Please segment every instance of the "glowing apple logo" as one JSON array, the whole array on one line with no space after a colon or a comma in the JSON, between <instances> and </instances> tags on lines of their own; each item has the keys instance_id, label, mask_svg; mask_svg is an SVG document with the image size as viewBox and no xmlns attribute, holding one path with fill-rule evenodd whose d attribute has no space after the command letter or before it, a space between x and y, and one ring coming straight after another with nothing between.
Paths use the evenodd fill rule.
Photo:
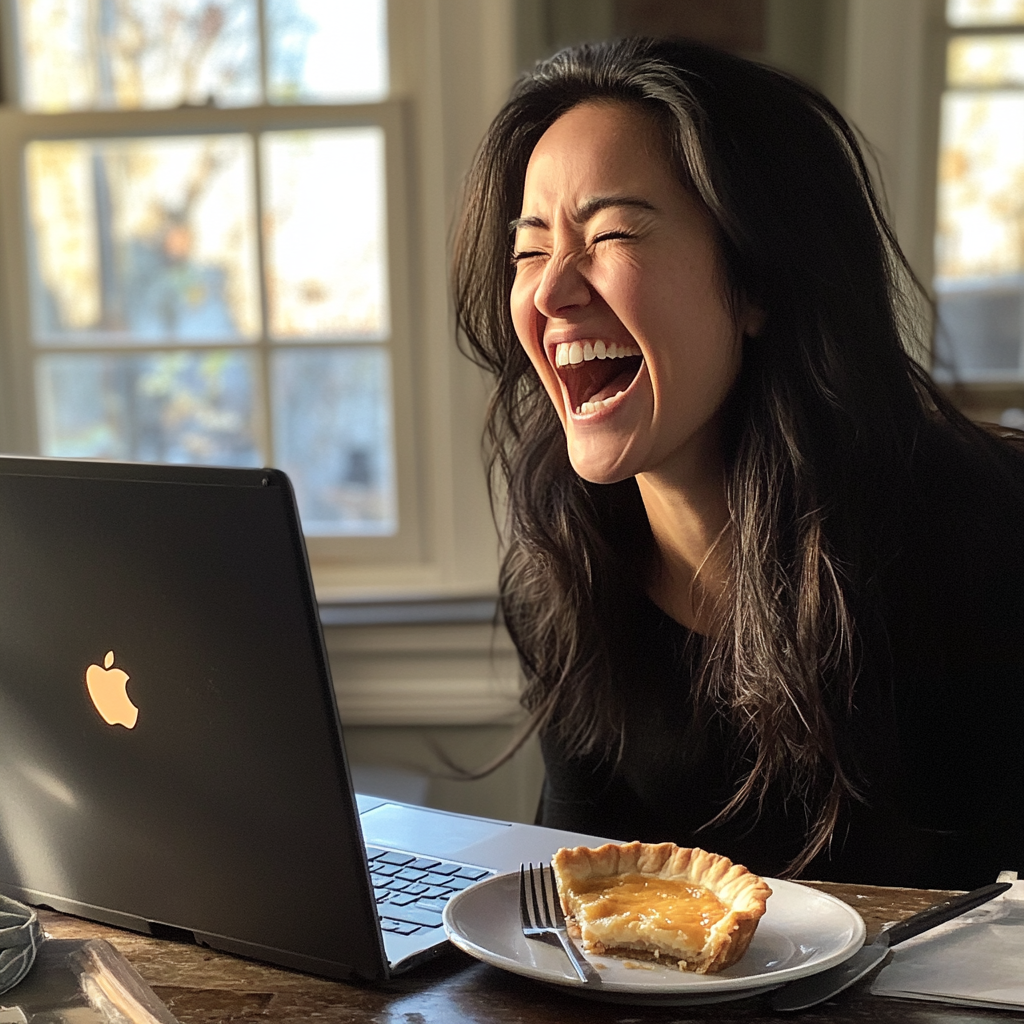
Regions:
<instances>
[{"instance_id":1,"label":"glowing apple logo","mask_svg":"<svg viewBox=\"0 0 1024 1024\"><path fill-rule=\"evenodd\" d=\"M130 677L122 669L113 668L114 656L113 651L108 651L104 659L104 665L93 664L88 667L85 679L90 699L103 719L110 725L118 724L130 729L134 728L138 718L139 710L128 697L125 687Z\"/></svg>"}]
</instances>

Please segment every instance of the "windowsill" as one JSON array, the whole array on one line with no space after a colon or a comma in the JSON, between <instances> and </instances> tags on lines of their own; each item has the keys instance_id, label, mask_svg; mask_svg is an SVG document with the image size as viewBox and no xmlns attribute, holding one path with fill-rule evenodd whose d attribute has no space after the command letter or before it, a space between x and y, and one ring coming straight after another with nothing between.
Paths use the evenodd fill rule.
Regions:
<instances>
[{"instance_id":1,"label":"windowsill","mask_svg":"<svg viewBox=\"0 0 1024 1024\"><path fill-rule=\"evenodd\" d=\"M497 621L497 599L493 596L480 595L463 597L444 597L386 598L345 601L337 600L321 601L319 605L321 621L324 627L451 624L459 623L492 624Z\"/></svg>"}]
</instances>

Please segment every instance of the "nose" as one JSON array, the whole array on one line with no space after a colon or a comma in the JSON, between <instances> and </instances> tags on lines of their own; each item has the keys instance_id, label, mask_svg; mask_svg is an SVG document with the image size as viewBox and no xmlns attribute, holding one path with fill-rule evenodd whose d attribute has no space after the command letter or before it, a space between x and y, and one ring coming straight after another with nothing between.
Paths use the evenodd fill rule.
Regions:
<instances>
[{"instance_id":1,"label":"nose","mask_svg":"<svg viewBox=\"0 0 1024 1024\"><path fill-rule=\"evenodd\" d=\"M560 255L553 255L547 262L534 295L534 303L538 311L547 318L563 317L574 308L587 305L591 300L592 296L590 284L580 270L577 254L569 253Z\"/></svg>"}]
</instances>

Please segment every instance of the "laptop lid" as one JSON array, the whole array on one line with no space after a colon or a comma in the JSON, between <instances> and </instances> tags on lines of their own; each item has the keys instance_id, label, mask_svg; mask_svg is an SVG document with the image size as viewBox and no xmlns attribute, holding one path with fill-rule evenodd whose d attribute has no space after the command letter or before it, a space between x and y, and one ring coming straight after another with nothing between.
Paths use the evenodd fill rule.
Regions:
<instances>
[{"instance_id":1,"label":"laptop lid","mask_svg":"<svg viewBox=\"0 0 1024 1024\"><path fill-rule=\"evenodd\" d=\"M181 929L211 946L328 976L382 978L388 974L306 556L290 484L279 471L101 463L4 457L0 467L0 891L24 901L155 934Z\"/></svg>"}]
</instances>

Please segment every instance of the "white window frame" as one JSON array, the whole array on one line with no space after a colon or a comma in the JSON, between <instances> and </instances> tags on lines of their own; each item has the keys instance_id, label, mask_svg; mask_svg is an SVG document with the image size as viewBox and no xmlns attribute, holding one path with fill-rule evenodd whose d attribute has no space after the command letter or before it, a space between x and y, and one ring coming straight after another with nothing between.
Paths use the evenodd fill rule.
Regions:
<instances>
[{"instance_id":1,"label":"white window frame","mask_svg":"<svg viewBox=\"0 0 1024 1024\"><path fill-rule=\"evenodd\" d=\"M29 302L30 286L26 256L27 206L23 166L25 145L36 140L177 137L211 134L248 136L252 143L254 177L259 178L258 141L261 134L271 131L375 126L383 129L385 144L388 261L391 334L379 347L389 353L392 368L395 445L397 454L398 532L388 537L309 537L310 557L326 563L340 559L364 562L396 561L418 555L416 489L413 485L411 400L408 394L410 349L408 300L407 231L404 136L401 104L389 101L375 105L225 108L192 108L152 111L108 111L66 114L29 113L8 109L0 113L0 176L11 184L0 198L4 259L5 337L9 339L10 367L16 386L11 397L15 432L11 440L16 450L38 453L36 429L34 371L35 359L51 346L32 347ZM265 324L253 342L230 342L232 350L255 353L261 368L258 431L263 451L271 451L266 419L271 345ZM299 341L294 347L342 350L352 342ZM146 352L150 346L110 346L120 354ZM260 224L261 195L254 179L255 219ZM183 350L193 347L170 343L166 348Z\"/></svg>"},{"instance_id":2,"label":"white window frame","mask_svg":"<svg viewBox=\"0 0 1024 1024\"><path fill-rule=\"evenodd\" d=\"M944 71L945 0L845 0L843 63L833 78L832 98L868 141L877 159L885 199L901 246L922 283L930 287L934 266L934 236L939 114Z\"/></svg>"},{"instance_id":3,"label":"white window frame","mask_svg":"<svg viewBox=\"0 0 1024 1024\"><path fill-rule=\"evenodd\" d=\"M512 0L389 0L390 97L379 104L192 108L156 111L108 111L66 114L26 113L9 106L0 111L0 373L0 449L28 453L36 450L32 348L29 336L23 149L28 140L168 134L239 133L374 124L384 128L386 149L391 337L386 345L391 356L399 533L390 537L310 537L307 541L320 601L493 595L496 587L497 542L484 484L480 441L487 386L478 371L456 352L449 297L447 242L461 178L486 125L505 98L515 70Z\"/></svg>"},{"instance_id":4,"label":"white window frame","mask_svg":"<svg viewBox=\"0 0 1024 1024\"><path fill-rule=\"evenodd\" d=\"M901 244L918 277L933 296L937 179L941 102L945 86L946 43L955 32L947 26L944 0L843 0L838 21L843 59L829 88L831 97L874 147L893 224ZM1024 407L1024 382L998 381L950 384L949 394L968 415L983 421L996 422L1005 408Z\"/></svg>"}]
</instances>

